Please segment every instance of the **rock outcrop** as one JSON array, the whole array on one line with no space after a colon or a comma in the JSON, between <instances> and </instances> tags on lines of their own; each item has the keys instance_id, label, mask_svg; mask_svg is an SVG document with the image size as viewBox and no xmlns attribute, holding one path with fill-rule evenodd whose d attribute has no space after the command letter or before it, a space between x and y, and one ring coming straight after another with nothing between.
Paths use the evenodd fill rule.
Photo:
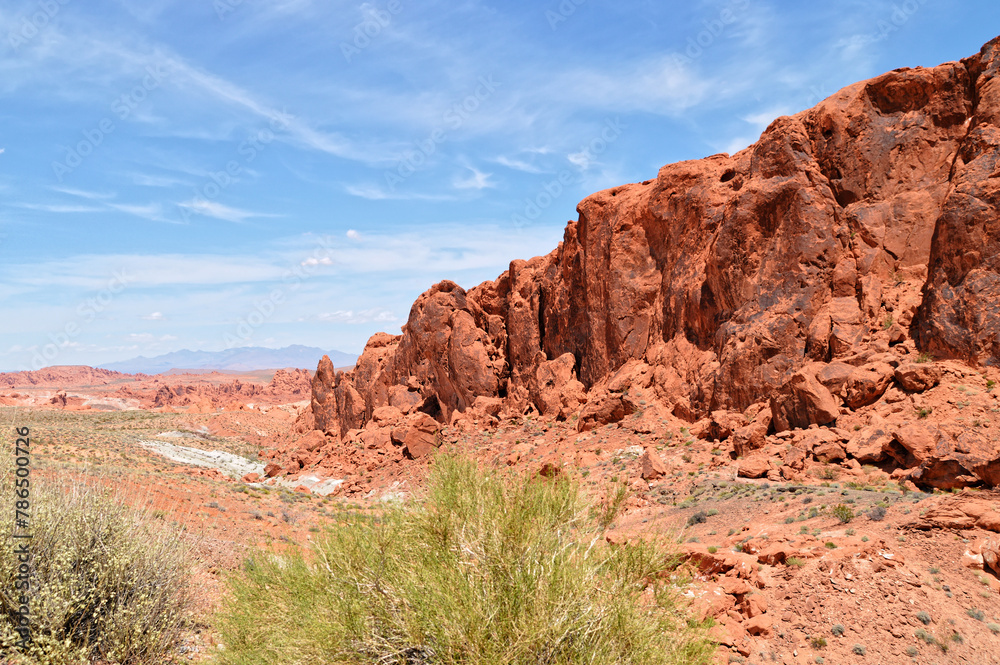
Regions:
<instances>
[{"instance_id":1,"label":"rock outcrop","mask_svg":"<svg viewBox=\"0 0 1000 665\"><path fill-rule=\"evenodd\" d=\"M559 419L578 417L580 430L618 420L653 401L691 423L719 410L739 411L769 401L772 420L736 435L743 450L754 450L767 431L835 424L842 413L932 387L941 378L918 362L918 351L982 366L1000 365L1000 37L972 57L932 68L902 69L845 88L808 111L775 120L755 144L734 155L723 154L664 166L655 179L598 192L581 202L558 247L546 256L514 261L498 279L467 290L444 280L416 299L401 335L372 336L354 371L337 373L325 357L312 383L313 426L338 439L372 424L375 411L388 405L399 411L394 427L420 413L446 425L463 419L534 413ZM981 480L997 472L979 442L960 442L961 460L941 447L914 453L898 433L885 437L895 448L871 451L875 457L910 454L929 479L951 469Z\"/></svg>"}]
</instances>

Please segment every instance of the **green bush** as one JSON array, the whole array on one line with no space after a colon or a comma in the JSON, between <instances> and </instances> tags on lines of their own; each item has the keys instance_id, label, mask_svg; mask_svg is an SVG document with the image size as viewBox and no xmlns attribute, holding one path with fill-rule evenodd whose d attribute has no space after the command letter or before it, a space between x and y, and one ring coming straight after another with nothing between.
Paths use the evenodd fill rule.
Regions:
<instances>
[{"instance_id":1,"label":"green bush","mask_svg":"<svg viewBox=\"0 0 1000 665\"><path fill-rule=\"evenodd\" d=\"M852 508L843 504L837 504L832 510L834 516L838 518L841 523L845 524L850 522L855 516Z\"/></svg>"},{"instance_id":2,"label":"green bush","mask_svg":"<svg viewBox=\"0 0 1000 665\"><path fill-rule=\"evenodd\" d=\"M219 660L230 665L285 663L439 663L452 665L614 663L658 664L711 663L714 650L703 629L687 619L677 602L677 587L659 574L673 569L678 561L659 542L641 541L612 547L604 542L596 511L588 511L574 482L564 477L549 480L478 470L474 461L440 455L434 460L424 501L386 507L379 524L347 520L317 538L311 552L256 553L244 570L228 579L230 593L218 621L226 647Z\"/></svg>"},{"instance_id":3,"label":"green bush","mask_svg":"<svg viewBox=\"0 0 1000 665\"><path fill-rule=\"evenodd\" d=\"M43 482L31 477L31 500L32 568L30 604L32 644L28 649L17 645L21 637L15 632L17 608L13 606L21 593L15 586L18 563L13 547L0 548L0 603L4 607L0 626L0 653L18 663L68 664L99 662L128 664L161 662L176 645L188 616L189 601L187 552L177 535L170 534L148 514L135 511L113 494L78 482ZM0 483L0 496L13 496L12 473L7 472Z\"/></svg>"}]
</instances>

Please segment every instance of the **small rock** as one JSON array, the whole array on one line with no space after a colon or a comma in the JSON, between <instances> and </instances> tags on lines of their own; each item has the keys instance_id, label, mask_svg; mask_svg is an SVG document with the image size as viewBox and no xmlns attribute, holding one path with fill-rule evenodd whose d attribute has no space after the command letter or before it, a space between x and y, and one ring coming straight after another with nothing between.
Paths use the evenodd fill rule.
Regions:
<instances>
[{"instance_id":1,"label":"small rock","mask_svg":"<svg viewBox=\"0 0 1000 665\"><path fill-rule=\"evenodd\" d=\"M647 447L640 458L641 472L642 479L649 481L657 479L666 475L668 470L662 460L654 449Z\"/></svg>"}]
</instances>

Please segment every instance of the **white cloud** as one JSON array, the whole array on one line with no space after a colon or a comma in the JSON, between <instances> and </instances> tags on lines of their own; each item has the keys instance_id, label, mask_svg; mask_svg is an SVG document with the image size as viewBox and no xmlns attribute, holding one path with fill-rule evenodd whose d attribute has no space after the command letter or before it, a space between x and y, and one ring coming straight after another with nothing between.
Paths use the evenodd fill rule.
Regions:
<instances>
[{"instance_id":1,"label":"white cloud","mask_svg":"<svg viewBox=\"0 0 1000 665\"><path fill-rule=\"evenodd\" d=\"M399 320L392 312L383 309L376 308L361 311L341 310L333 312L319 314L316 319L324 322L354 324L381 323L391 323Z\"/></svg>"},{"instance_id":2,"label":"white cloud","mask_svg":"<svg viewBox=\"0 0 1000 665\"><path fill-rule=\"evenodd\" d=\"M355 240L360 239L360 234L357 230L351 229L346 232L346 236L351 239Z\"/></svg>"},{"instance_id":3,"label":"white cloud","mask_svg":"<svg viewBox=\"0 0 1000 665\"><path fill-rule=\"evenodd\" d=\"M175 341L178 339L176 336L168 334L159 336L149 333L131 333L125 336L126 341L144 344L149 344L159 342L164 342Z\"/></svg>"},{"instance_id":4,"label":"white cloud","mask_svg":"<svg viewBox=\"0 0 1000 665\"><path fill-rule=\"evenodd\" d=\"M321 265L328 266L334 265L331 257L325 256L320 258L310 257L301 262L300 265L304 267L312 267Z\"/></svg>"},{"instance_id":5,"label":"white cloud","mask_svg":"<svg viewBox=\"0 0 1000 665\"><path fill-rule=\"evenodd\" d=\"M457 189L463 190L467 189L476 190L481 190L496 187L495 183L490 181L491 174L482 172L472 167L466 167L472 174L464 178L456 177L453 181L453 186Z\"/></svg>"},{"instance_id":6,"label":"white cloud","mask_svg":"<svg viewBox=\"0 0 1000 665\"><path fill-rule=\"evenodd\" d=\"M587 170L594 162L589 150L584 150L577 153L571 153L567 155L567 159L575 166L582 170Z\"/></svg>"},{"instance_id":7,"label":"white cloud","mask_svg":"<svg viewBox=\"0 0 1000 665\"><path fill-rule=\"evenodd\" d=\"M160 312L154 312L146 316L140 317L144 320L151 321L161 321L165 320L164 315Z\"/></svg>"}]
</instances>

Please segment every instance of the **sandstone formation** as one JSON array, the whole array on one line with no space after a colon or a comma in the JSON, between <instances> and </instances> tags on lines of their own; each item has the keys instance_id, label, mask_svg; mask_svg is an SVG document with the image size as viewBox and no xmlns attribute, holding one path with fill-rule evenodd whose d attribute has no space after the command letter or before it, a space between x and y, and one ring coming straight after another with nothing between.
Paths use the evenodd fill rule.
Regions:
<instances>
[{"instance_id":1,"label":"sandstone formation","mask_svg":"<svg viewBox=\"0 0 1000 665\"><path fill-rule=\"evenodd\" d=\"M354 371L337 373L324 357L313 380L311 408L297 428L324 431L332 448L372 427L400 433L388 437L390 459L409 446L411 428L429 418L444 426L526 414L576 422L580 432L621 420L653 403L689 423L708 418L712 439L732 439L738 456L758 449L769 432L836 425L844 417L877 404L898 403L939 384L941 370L927 359L955 359L976 368L1000 363L1000 37L972 57L932 68L902 69L845 88L808 111L775 120L755 144L734 155L722 154L663 167L655 179L598 192L581 202L558 247L546 256L514 261L498 279L467 290L448 280L435 285L416 300L401 334L372 336ZM897 430L818 442L802 455L830 461L849 459L914 470L915 483L942 487L1000 483L1000 454L987 438L970 433ZM751 478L779 471L756 457L740 465ZM409 454L426 454L428 435ZM375 414L388 406L394 411L377 421Z\"/></svg>"},{"instance_id":2,"label":"sandstone formation","mask_svg":"<svg viewBox=\"0 0 1000 665\"><path fill-rule=\"evenodd\" d=\"M189 377L178 377L175 383L165 383L170 379L154 379L156 386L150 390L148 381L135 385L123 386L114 393L115 397L136 399L154 408L172 408L200 406L209 411L229 407L240 408L244 402L260 402L273 403L303 401L309 398L312 380L310 372L300 369L278 369L271 381L266 385L214 373L203 376L209 379L228 379L193 383Z\"/></svg>"}]
</instances>

